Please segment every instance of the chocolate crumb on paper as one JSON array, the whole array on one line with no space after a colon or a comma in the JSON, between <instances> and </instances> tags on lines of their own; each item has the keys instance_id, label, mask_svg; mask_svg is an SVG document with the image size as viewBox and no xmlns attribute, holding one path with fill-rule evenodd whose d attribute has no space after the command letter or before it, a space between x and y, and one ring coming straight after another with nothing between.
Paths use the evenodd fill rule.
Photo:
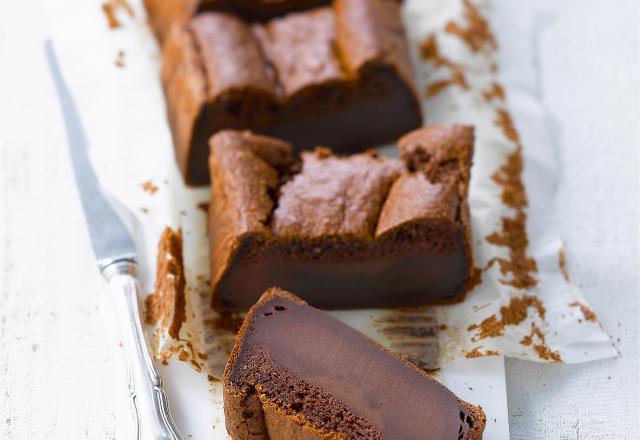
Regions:
<instances>
[{"instance_id":1,"label":"chocolate crumb on paper","mask_svg":"<svg viewBox=\"0 0 640 440\"><path fill-rule=\"evenodd\" d=\"M118 51L114 64L118 67L120 68L124 68L125 66L125 53L123 50L119 50L121 51Z\"/></svg>"},{"instance_id":2,"label":"chocolate crumb on paper","mask_svg":"<svg viewBox=\"0 0 640 440\"><path fill-rule=\"evenodd\" d=\"M126 13L131 17L135 16L132 8L126 0L107 0L102 3L102 9L104 13L107 20L108 25L110 29L114 29L119 28L121 24L117 16L118 11L122 10Z\"/></svg>"},{"instance_id":3,"label":"chocolate crumb on paper","mask_svg":"<svg viewBox=\"0 0 640 440\"><path fill-rule=\"evenodd\" d=\"M473 343L483 339L498 337L503 335L506 326L511 325L515 326L526 320L529 315L529 308L536 310L539 317L544 320L546 313L545 309L539 298L532 296L525 296L521 297L512 297L508 306L502 306L500 310L501 319L497 319L496 315L492 315L485 319L479 324L473 324L469 326L467 330L471 332L476 330L476 334L471 339Z\"/></svg>"},{"instance_id":4,"label":"chocolate crumb on paper","mask_svg":"<svg viewBox=\"0 0 640 440\"><path fill-rule=\"evenodd\" d=\"M500 307L500 319L496 315L492 315L485 319L479 324L473 324L469 326L467 330L476 333L471 337L471 341L475 343L483 339L499 337L505 335L505 326L516 326L520 324L530 317L530 310L535 310L539 318L544 321L546 314L546 310L540 299L534 296L511 297L509 305ZM545 336L541 329L532 321L530 333L526 335L519 341L521 345L531 347L540 359L551 362L561 362L562 360L559 353L550 349L547 345ZM468 357L477 357L481 354L477 350L473 350L465 355Z\"/></svg>"},{"instance_id":5,"label":"chocolate crumb on paper","mask_svg":"<svg viewBox=\"0 0 640 440\"><path fill-rule=\"evenodd\" d=\"M158 187L150 180L146 181L141 184L142 189L146 192L153 195L154 194L158 191Z\"/></svg>"},{"instance_id":6,"label":"chocolate crumb on paper","mask_svg":"<svg viewBox=\"0 0 640 440\"><path fill-rule=\"evenodd\" d=\"M455 63L447 59L441 55L436 38L435 34L430 34L420 43L419 47L421 58L425 61L432 63L434 67L443 67L448 69L451 77L433 82L427 86L426 93L427 97L433 97L448 87L453 85L457 85L463 89L468 90L469 86L462 67Z\"/></svg>"},{"instance_id":7,"label":"chocolate crumb on paper","mask_svg":"<svg viewBox=\"0 0 640 440\"><path fill-rule=\"evenodd\" d=\"M493 233L486 237L487 241L494 245L509 248L509 259L496 257L489 262L489 266L498 263L502 276L500 283L520 289L531 289L538 285L538 279L534 276L538 269L536 260L531 256L527 254L528 242L526 227L527 217L526 210L528 203L526 192L522 179L523 167L522 146L519 135L516 130L509 112L504 109L497 110L496 124L500 127L507 138L515 144L515 150L507 156L506 160L492 176L492 180L502 188L501 198L504 204L515 210L515 215L511 217L503 217L501 221L501 230Z\"/></svg>"},{"instance_id":8,"label":"chocolate crumb on paper","mask_svg":"<svg viewBox=\"0 0 640 440\"><path fill-rule=\"evenodd\" d=\"M575 307L579 308L579 309L583 315L586 321L595 322L597 321L597 317L595 313L587 306L584 304L577 301L570 304L569 303L569 307Z\"/></svg>"},{"instance_id":9,"label":"chocolate crumb on paper","mask_svg":"<svg viewBox=\"0 0 640 440\"><path fill-rule=\"evenodd\" d=\"M460 24L452 20L447 23L445 31L458 36L466 43L473 52L480 52L484 47L490 50L497 49L496 41L489 24L485 17L479 11L476 6L472 4L470 0L463 0L464 6L464 14L465 24Z\"/></svg>"},{"instance_id":10,"label":"chocolate crumb on paper","mask_svg":"<svg viewBox=\"0 0 640 440\"><path fill-rule=\"evenodd\" d=\"M197 203L197 208L204 212L206 214L208 214L209 208L209 203L207 202Z\"/></svg>"},{"instance_id":11,"label":"chocolate crumb on paper","mask_svg":"<svg viewBox=\"0 0 640 440\"><path fill-rule=\"evenodd\" d=\"M543 344L538 344L533 347L536 352L541 359L557 363L561 362L562 360L559 353L551 351L549 347Z\"/></svg>"},{"instance_id":12,"label":"chocolate crumb on paper","mask_svg":"<svg viewBox=\"0 0 640 440\"><path fill-rule=\"evenodd\" d=\"M470 351L465 354L465 357L470 359L472 358L476 358L488 356L500 356L500 352L493 350L488 350L484 353L479 350L482 347L476 347Z\"/></svg>"},{"instance_id":13,"label":"chocolate crumb on paper","mask_svg":"<svg viewBox=\"0 0 640 440\"><path fill-rule=\"evenodd\" d=\"M489 89L485 90L482 94L485 101L490 102L494 100L502 102L505 101L505 92L503 88L500 84L494 82Z\"/></svg>"}]
</instances>

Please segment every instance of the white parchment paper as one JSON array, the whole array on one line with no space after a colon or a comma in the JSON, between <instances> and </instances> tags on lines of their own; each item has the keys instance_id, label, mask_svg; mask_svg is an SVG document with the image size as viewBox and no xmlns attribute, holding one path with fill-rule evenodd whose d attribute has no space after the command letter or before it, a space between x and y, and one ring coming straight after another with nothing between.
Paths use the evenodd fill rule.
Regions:
<instances>
[{"instance_id":1,"label":"white parchment paper","mask_svg":"<svg viewBox=\"0 0 640 440\"><path fill-rule=\"evenodd\" d=\"M476 126L476 144L469 201L471 209L476 265L482 273L481 282L462 304L397 311L377 310L334 312L338 316L391 348L431 367L470 357L507 356L535 361L576 363L616 356L615 349L580 292L561 267L562 239L555 233L552 208L555 195L556 163L552 140L553 126L535 94L536 79L526 54L521 53L498 69L496 49L484 38L474 46L460 36L477 26L475 11L489 15L490 5L484 0L406 0L405 16L426 118L428 123L464 123ZM173 340L161 329L154 329L154 347L159 358L167 358L188 348L184 341L193 342L187 357L196 361L196 368L216 377L221 371L234 336L202 323L215 317L203 304L207 303L208 256L205 212L198 206L209 201L209 188L195 189L185 187L175 165L170 132L165 116L166 108L159 77L160 51L147 25L145 13L140 0L130 1L133 17L124 10L116 12L122 27L109 29L99 0L73 0L61 2L48 1L53 40L66 78L82 114L91 144L91 156L102 184L118 204L129 209L128 220L139 242L147 292L153 289L157 241L165 225L183 229L187 287L187 321L182 328L180 341ZM524 289L513 287L513 274L501 272L503 262L512 262L508 246L493 245L486 237L504 234L504 221L515 218L524 213L528 243L523 255L535 262L535 286ZM517 155L518 141L499 121L507 113L526 135L521 141L524 170L520 176L526 188L527 205L519 210L503 202L504 186L496 182L496 173ZM432 332L399 337L388 329L410 314L424 316ZM432 36L445 63L421 56L420 48ZM434 83L450 80L458 67L464 78L463 84L455 83L434 92ZM496 83L506 89L507 97L486 96ZM207 359L198 358L196 351L209 355ZM217 384L211 383L214 394L220 390Z\"/></svg>"}]
</instances>

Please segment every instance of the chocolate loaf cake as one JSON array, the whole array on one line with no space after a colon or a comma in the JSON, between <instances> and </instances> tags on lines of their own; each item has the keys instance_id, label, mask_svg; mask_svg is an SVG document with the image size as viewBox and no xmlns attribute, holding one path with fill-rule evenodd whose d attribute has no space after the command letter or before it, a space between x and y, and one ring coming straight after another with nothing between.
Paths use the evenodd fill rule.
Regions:
<instances>
[{"instance_id":1,"label":"chocolate loaf cake","mask_svg":"<svg viewBox=\"0 0 640 440\"><path fill-rule=\"evenodd\" d=\"M476 440L482 438L486 417L480 408L462 401L426 373L388 351L362 334L328 314L313 308L290 293L274 288L266 292L245 318L224 373L224 408L227 430L234 440L348 439L431 440Z\"/></svg>"},{"instance_id":2,"label":"chocolate loaf cake","mask_svg":"<svg viewBox=\"0 0 640 440\"><path fill-rule=\"evenodd\" d=\"M402 160L380 157L373 151L342 157L322 147L294 158L291 145L282 141L245 132L223 131L212 138L210 162L212 177L212 195L209 213L209 228L213 305L223 309L246 309L255 303L261 292L274 285L293 291L314 306L326 308L366 308L462 301L471 282L472 256L467 193L473 146L473 128L465 126L429 126L406 135L398 142Z\"/></svg>"},{"instance_id":3,"label":"chocolate loaf cake","mask_svg":"<svg viewBox=\"0 0 640 440\"><path fill-rule=\"evenodd\" d=\"M421 117L399 4L396 0L337 0L330 6L291 14L259 24L251 24L233 14L217 13L201 14L184 25L173 28L164 45L162 78L168 102L168 112L178 164L188 184L206 184L210 180L207 162L209 137L222 129L249 129L257 133L273 136L292 143L296 151L320 145L331 147L335 152L351 152L392 141L404 133L421 125Z\"/></svg>"},{"instance_id":4,"label":"chocolate loaf cake","mask_svg":"<svg viewBox=\"0 0 640 440\"><path fill-rule=\"evenodd\" d=\"M144 2L151 25L158 39L162 42L166 37L170 29L174 24L183 23L200 13L217 11L233 13L248 21L264 20L292 12L330 4L332 0L144 0Z\"/></svg>"}]
</instances>

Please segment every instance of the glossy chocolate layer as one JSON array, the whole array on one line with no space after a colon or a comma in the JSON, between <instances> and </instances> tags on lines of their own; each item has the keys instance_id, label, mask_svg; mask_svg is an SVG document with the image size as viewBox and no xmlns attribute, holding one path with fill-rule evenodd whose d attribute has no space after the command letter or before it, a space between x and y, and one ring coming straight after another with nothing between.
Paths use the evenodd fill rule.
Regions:
<instances>
[{"instance_id":1,"label":"glossy chocolate layer","mask_svg":"<svg viewBox=\"0 0 640 440\"><path fill-rule=\"evenodd\" d=\"M290 144L270 138L239 132L221 132L212 139L210 163L213 177L209 227L213 305L225 309L247 309L266 288L275 285L295 291L312 305L327 308L359 308L451 302L462 300L471 279L472 261L467 192L473 140L473 128L460 126L431 126L411 133L399 142L404 161L380 157L371 152L344 157L333 155L327 148L303 153L300 161L293 156Z\"/></svg>"},{"instance_id":2,"label":"glossy chocolate layer","mask_svg":"<svg viewBox=\"0 0 640 440\"><path fill-rule=\"evenodd\" d=\"M289 141L297 151L320 145L331 147L337 152L354 152L392 141L407 131L420 126L421 117L399 5L395 0L337 0L330 6L291 14L262 23L252 24L232 14L208 13L197 16L184 25L174 27L164 46L162 76L168 103L169 120L173 133L177 159L187 183L206 184L209 180L207 161L209 137L223 129L247 129Z\"/></svg>"},{"instance_id":3,"label":"glossy chocolate layer","mask_svg":"<svg viewBox=\"0 0 640 440\"><path fill-rule=\"evenodd\" d=\"M324 435L336 434L352 439L370 439L443 440L480 438L484 425L484 415L481 410L460 400L446 388L412 365L399 359L347 325L325 313L311 307L291 295L276 289L270 289L246 318L224 376L226 425L233 438L282 439L292 437L279 435L289 431L287 424L300 426L303 434L292 438L320 438ZM251 424L259 432L261 422L263 434L249 437L245 428ZM246 410L253 402L252 411Z\"/></svg>"},{"instance_id":4,"label":"glossy chocolate layer","mask_svg":"<svg viewBox=\"0 0 640 440\"><path fill-rule=\"evenodd\" d=\"M434 252L427 249L411 249L406 254L385 255L383 250L376 255L366 256L352 255L349 248L354 248L353 243L339 239L319 240L312 245L300 241L280 243L268 248L260 254L261 262L255 261L253 257L239 252L220 282L215 304L225 309L247 309L256 302L262 292L274 285L293 291L315 306L322 308L362 308L404 306L457 301L464 286L470 263L465 256L463 238L459 236L452 239L453 249L447 252ZM402 246L398 242L391 240L380 247ZM313 257L315 252L324 254L322 259ZM329 253L334 254L332 258L327 257Z\"/></svg>"}]
</instances>

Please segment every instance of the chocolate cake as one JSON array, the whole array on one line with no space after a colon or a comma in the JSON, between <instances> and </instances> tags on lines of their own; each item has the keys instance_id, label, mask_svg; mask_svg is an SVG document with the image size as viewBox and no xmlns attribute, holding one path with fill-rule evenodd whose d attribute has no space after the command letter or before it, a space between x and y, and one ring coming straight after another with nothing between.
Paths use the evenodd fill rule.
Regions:
<instances>
[{"instance_id":1,"label":"chocolate cake","mask_svg":"<svg viewBox=\"0 0 640 440\"><path fill-rule=\"evenodd\" d=\"M406 135L398 142L402 160L378 156L374 151L339 157L324 147L294 157L291 144L246 132L222 131L212 138L210 162L212 181L209 227L213 305L230 310L249 308L267 288L275 285L295 292L314 306L326 308L365 308L461 301L472 281L472 256L467 193L473 146L473 128L465 126L429 126Z\"/></svg>"},{"instance_id":2,"label":"chocolate cake","mask_svg":"<svg viewBox=\"0 0 640 440\"><path fill-rule=\"evenodd\" d=\"M259 439L281 440L304 439L474 440L481 438L486 419L481 409L459 399L447 389L424 372L337 319L308 305L293 295L275 287L266 292L245 318L224 373L224 408L227 430L234 440Z\"/></svg>"},{"instance_id":3,"label":"chocolate cake","mask_svg":"<svg viewBox=\"0 0 640 440\"><path fill-rule=\"evenodd\" d=\"M171 27L175 24L187 21L194 16L201 13L217 11L233 13L248 21L264 20L292 12L330 4L332 0L144 0L151 25L159 40L163 42Z\"/></svg>"},{"instance_id":4,"label":"chocolate cake","mask_svg":"<svg viewBox=\"0 0 640 440\"><path fill-rule=\"evenodd\" d=\"M421 125L421 116L399 4L396 0L336 0L332 5L294 13L262 23L252 24L234 14L206 13L197 16L184 25L173 28L164 45L162 78L168 103L168 116L173 133L176 158L188 184L206 184L209 180L207 162L209 137L222 129L249 129L257 133L274 136L292 143L297 150L323 145L331 147L337 152L351 152L392 141L404 133Z\"/></svg>"}]
</instances>

